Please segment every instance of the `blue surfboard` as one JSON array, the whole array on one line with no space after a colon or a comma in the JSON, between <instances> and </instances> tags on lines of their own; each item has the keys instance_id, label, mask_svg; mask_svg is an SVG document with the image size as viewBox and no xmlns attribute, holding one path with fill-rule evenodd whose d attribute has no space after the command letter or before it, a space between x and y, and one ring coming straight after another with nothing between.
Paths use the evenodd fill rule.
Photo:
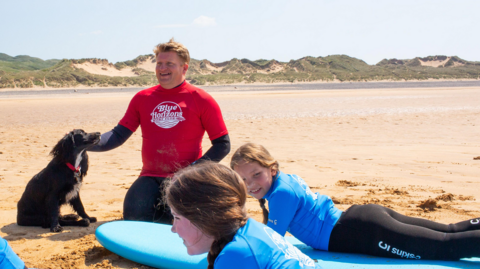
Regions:
<instances>
[{"instance_id":1,"label":"blue surfboard","mask_svg":"<svg viewBox=\"0 0 480 269\"><path fill-rule=\"evenodd\" d=\"M127 221L115 221L99 226L96 231L96 238L105 248L123 257L141 264L157 268L200 269L205 269L208 264L206 258L206 254L194 256L189 256L181 238L176 234L171 232L171 226L167 225L143 222ZM287 237L287 240L313 259L325 269L335 268L338 269L369 269L392 268L397 269L428 269L465 268L480 268L480 258L465 259L451 262L442 261L395 259L374 257L366 255L327 252L315 250L302 243L293 237Z\"/></svg>"}]
</instances>

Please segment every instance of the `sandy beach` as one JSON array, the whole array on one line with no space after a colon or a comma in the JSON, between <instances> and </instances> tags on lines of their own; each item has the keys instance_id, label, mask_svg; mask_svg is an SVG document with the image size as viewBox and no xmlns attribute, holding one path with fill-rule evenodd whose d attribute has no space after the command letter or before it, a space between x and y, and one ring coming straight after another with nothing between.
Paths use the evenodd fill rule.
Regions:
<instances>
[{"instance_id":1,"label":"sandy beach","mask_svg":"<svg viewBox=\"0 0 480 269\"><path fill-rule=\"evenodd\" d=\"M353 204L377 203L410 216L416 216L444 223L456 222L480 216L480 160L475 160L480 154L480 86L380 89L287 89L277 90L273 87L259 91L253 86L241 91L212 90L211 94L219 102L232 140L232 151L221 163L228 165L232 153L243 143L252 142L263 144L278 161L283 172L297 174L306 180L313 191L332 196L340 209L346 209ZM141 133L139 129L122 147L103 153L89 153L90 167L81 191L81 198L88 214L100 220L87 228L67 227L60 233L53 233L39 227L21 227L16 224L16 205L30 179L48 164L51 158L48 153L64 134L75 128L81 128L88 132L106 132L115 126L123 115L134 92L121 92L78 94L45 94L36 90L36 94L0 96L0 211L0 233L25 262L28 267L47 268L149 268L122 258L103 248L95 239L94 230L103 223L121 219L123 199L129 187L139 174L141 167ZM261 220L260 209L255 199L249 197L248 210L253 218ZM206 136L203 142L204 150L209 148L210 142ZM64 207L61 213L70 213L70 208Z\"/></svg>"}]
</instances>

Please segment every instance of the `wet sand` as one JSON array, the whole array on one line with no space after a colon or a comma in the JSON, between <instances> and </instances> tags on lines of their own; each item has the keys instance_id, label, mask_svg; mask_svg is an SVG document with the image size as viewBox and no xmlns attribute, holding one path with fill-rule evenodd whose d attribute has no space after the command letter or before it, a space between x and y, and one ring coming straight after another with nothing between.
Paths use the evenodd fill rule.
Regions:
<instances>
[{"instance_id":1,"label":"wet sand","mask_svg":"<svg viewBox=\"0 0 480 269\"><path fill-rule=\"evenodd\" d=\"M476 87L480 87L480 80L468 80L446 81L441 80L435 81L430 80L426 81L409 81L401 82L387 81L365 82L321 82L299 83L276 83L260 84L256 83L248 84L233 84L225 85L199 86L209 92L232 92L255 91L288 91L311 90L315 91L322 90L341 90L352 89L356 90L363 89L385 89L442 88ZM92 88L45 88L37 87L29 89L20 88L12 89L0 89L0 98L23 96L29 96L53 94L62 94L77 95L95 93L109 93L136 92L147 87L114 87Z\"/></svg>"},{"instance_id":2,"label":"wet sand","mask_svg":"<svg viewBox=\"0 0 480 269\"><path fill-rule=\"evenodd\" d=\"M247 89L239 85L236 90L217 90L206 87L220 104L231 136L232 152L221 162L227 164L233 151L245 142L262 143L279 161L282 172L297 174L304 178L313 190L333 197L339 208L346 209L352 204L377 203L411 216L416 216L446 223L456 222L480 216L480 178L480 160L474 160L480 153L480 86L430 87L375 89L297 89L267 86ZM81 197L87 212L100 220L87 228L66 227L62 233L53 233L39 227L21 227L16 225L16 205L29 179L44 168L50 159L48 152L65 133L75 128L103 132L108 131L118 123L135 91L125 92L101 92L61 94L46 94L41 92L30 95L0 95L0 194L1 198L0 235L6 239L28 266L43 268L146 268L109 252L99 245L94 236L95 228L102 223L120 219L124 195L139 173L140 165L141 134L139 130L120 148L105 153L89 153L90 167L81 191ZM248 212L257 220L261 219L259 206L251 197L248 202ZM211 144L206 137L203 145L206 150ZM61 211L67 214L71 210L66 207Z\"/></svg>"}]
</instances>

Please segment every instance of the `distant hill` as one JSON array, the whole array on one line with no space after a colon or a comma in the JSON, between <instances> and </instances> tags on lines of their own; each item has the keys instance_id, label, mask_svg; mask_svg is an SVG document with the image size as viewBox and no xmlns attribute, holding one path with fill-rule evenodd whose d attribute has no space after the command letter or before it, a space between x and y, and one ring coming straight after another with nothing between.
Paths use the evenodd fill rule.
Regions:
<instances>
[{"instance_id":1,"label":"distant hill","mask_svg":"<svg viewBox=\"0 0 480 269\"><path fill-rule=\"evenodd\" d=\"M401 60L395 59L385 59L374 65L370 65L363 61L346 55L333 55L324 57L313 57L309 56L287 62L282 62L262 59L253 61L246 59L234 59L220 63L214 63L207 60L191 60L187 74L187 79L190 83L198 85L206 85L261 82L265 83L282 82L301 82L324 81L334 82L357 81L398 81L440 79L448 80L463 79L480 79L480 62L472 62L464 60L456 56L432 56ZM110 86L126 87L131 86L147 86L156 85L157 81L154 73L155 65L155 55L142 55L132 60L113 64L104 59L75 59L53 60L44 61L40 59L28 56L20 56L12 57L0 52L0 88L64 87L85 86L99 87Z\"/></svg>"},{"instance_id":2,"label":"distant hill","mask_svg":"<svg viewBox=\"0 0 480 269\"><path fill-rule=\"evenodd\" d=\"M455 56L451 57L443 56L429 56L424 58L417 57L413 59L409 60L403 60L391 59L389 60L385 59L378 63L377 66L401 65L409 66L412 67L427 66L440 68L445 67L455 67L469 65L477 65L480 63L470 62L466 61Z\"/></svg>"},{"instance_id":3,"label":"distant hill","mask_svg":"<svg viewBox=\"0 0 480 269\"><path fill-rule=\"evenodd\" d=\"M38 70L46 68L53 66L61 61L55 59L43 61L45 60L24 55L20 55L15 57L12 57L4 53L0 53L0 70L8 72L18 72L27 70L31 71L32 70Z\"/></svg>"},{"instance_id":4,"label":"distant hill","mask_svg":"<svg viewBox=\"0 0 480 269\"><path fill-rule=\"evenodd\" d=\"M385 59L375 65L368 65L365 61L344 55L333 55L325 57L305 57L287 62L279 62L275 60L262 60L252 61L245 59L233 59L229 61L216 64L206 60L192 61L189 68L188 79L197 84L223 84L245 82L263 82L267 83L278 82L300 82L323 81L377 81L386 80L397 81L439 79L451 80L456 79L480 79L480 62L469 62L455 56L451 57L443 56L431 56L423 58L416 58L409 60Z\"/></svg>"}]
</instances>

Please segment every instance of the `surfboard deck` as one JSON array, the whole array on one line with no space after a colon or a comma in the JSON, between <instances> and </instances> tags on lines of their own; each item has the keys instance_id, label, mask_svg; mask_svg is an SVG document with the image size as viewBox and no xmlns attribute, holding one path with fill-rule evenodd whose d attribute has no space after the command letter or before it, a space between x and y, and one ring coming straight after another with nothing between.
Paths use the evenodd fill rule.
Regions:
<instances>
[{"instance_id":1,"label":"surfboard deck","mask_svg":"<svg viewBox=\"0 0 480 269\"><path fill-rule=\"evenodd\" d=\"M189 256L181 238L176 234L171 232L171 226L167 225L143 222L129 221L114 221L102 225L98 227L95 234L98 241L107 249L127 259L146 265L157 268L200 269L205 269L208 264L205 254L194 256ZM325 269L335 268L342 269L377 269L381 268L408 269L428 269L463 268L480 268L480 258L465 259L451 262L442 261L395 259L374 257L366 255L338 253L313 250L293 237L287 237L287 240L313 259Z\"/></svg>"}]
</instances>

